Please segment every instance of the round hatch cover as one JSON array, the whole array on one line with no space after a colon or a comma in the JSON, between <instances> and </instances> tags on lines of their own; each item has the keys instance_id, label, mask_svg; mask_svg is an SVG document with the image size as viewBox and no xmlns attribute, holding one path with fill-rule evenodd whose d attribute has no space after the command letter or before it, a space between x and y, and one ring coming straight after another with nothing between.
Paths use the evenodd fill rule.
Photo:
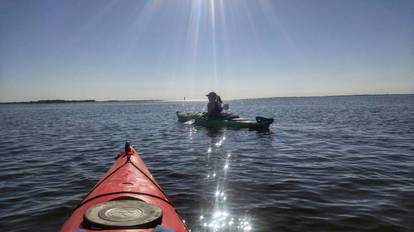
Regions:
<instances>
[{"instance_id":1,"label":"round hatch cover","mask_svg":"<svg viewBox=\"0 0 414 232\"><path fill-rule=\"evenodd\" d=\"M161 224L162 214L162 210L158 206L137 200L115 200L98 204L91 207L84 213L84 225L88 227L107 229L141 228L149 228L154 227L159 224Z\"/></svg>"}]
</instances>

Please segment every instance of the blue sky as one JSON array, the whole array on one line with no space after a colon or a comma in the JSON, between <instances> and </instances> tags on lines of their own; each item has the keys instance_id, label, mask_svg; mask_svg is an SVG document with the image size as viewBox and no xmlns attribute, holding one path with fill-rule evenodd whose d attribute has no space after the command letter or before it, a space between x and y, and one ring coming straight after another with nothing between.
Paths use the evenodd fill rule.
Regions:
<instances>
[{"instance_id":1,"label":"blue sky","mask_svg":"<svg viewBox=\"0 0 414 232\"><path fill-rule=\"evenodd\" d=\"M225 99L263 97L401 93L414 93L414 1L393 0L311 0L307 1L285 0L157 0L145 1L127 0L111 1L99 0L48 1L1 0L0 5L0 102L48 99L94 99L98 100L119 99L181 99L185 96L189 99L201 99L209 91L216 91Z\"/></svg>"}]
</instances>

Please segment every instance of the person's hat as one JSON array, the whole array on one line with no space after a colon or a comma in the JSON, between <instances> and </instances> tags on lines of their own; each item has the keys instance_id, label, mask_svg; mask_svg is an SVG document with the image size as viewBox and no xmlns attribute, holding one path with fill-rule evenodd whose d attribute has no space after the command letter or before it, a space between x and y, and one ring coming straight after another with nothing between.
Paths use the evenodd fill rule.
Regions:
<instances>
[{"instance_id":1,"label":"person's hat","mask_svg":"<svg viewBox=\"0 0 414 232\"><path fill-rule=\"evenodd\" d=\"M213 96L213 97L218 95L214 92L211 92L206 95L207 96Z\"/></svg>"}]
</instances>

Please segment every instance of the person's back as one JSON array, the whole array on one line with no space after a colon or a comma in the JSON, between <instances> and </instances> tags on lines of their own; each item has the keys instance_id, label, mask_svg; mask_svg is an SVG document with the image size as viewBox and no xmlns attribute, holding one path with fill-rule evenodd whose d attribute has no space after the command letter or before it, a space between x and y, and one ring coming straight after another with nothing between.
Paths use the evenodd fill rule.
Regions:
<instances>
[{"instance_id":1,"label":"person's back","mask_svg":"<svg viewBox=\"0 0 414 232\"><path fill-rule=\"evenodd\" d=\"M207 116L210 117L220 117L221 115L222 109L220 105L216 102L210 103L209 101L207 108L208 109Z\"/></svg>"},{"instance_id":2,"label":"person's back","mask_svg":"<svg viewBox=\"0 0 414 232\"><path fill-rule=\"evenodd\" d=\"M219 96L214 92L210 92L207 96L208 96L209 102L207 106L207 117L221 117L221 113L223 109L222 106L222 102L220 96Z\"/></svg>"}]
</instances>

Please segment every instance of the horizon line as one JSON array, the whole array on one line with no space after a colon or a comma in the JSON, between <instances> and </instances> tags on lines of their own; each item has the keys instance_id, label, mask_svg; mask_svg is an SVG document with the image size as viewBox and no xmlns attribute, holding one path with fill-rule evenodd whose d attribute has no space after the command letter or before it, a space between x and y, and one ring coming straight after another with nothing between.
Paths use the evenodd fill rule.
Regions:
<instances>
[{"instance_id":1,"label":"horizon line","mask_svg":"<svg viewBox=\"0 0 414 232\"><path fill-rule=\"evenodd\" d=\"M111 102L151 102L160 101L169 102L169 101L173 102L198 101L205 101L208 99L188 99L184 100L172 99L169 100L165 99L126 99L122 100L112 99L106 100L84 99L79 100L65 99L42 99L40 100L19 101L5 102L0 102L0 104L25 104L58 103L91 103L96 102L100 103ZM321 97L340 97L363 96L376 96L399 95L414 95L414 93L387 93L385 94L350 94L328 95L313 95L291 96L286 96L264 97L240 98L231 98L225 99L230 101L233 100L247 100L262 99L285 98L309 98L316 97L314 98Z\"/></svg>"}]
</instances>

